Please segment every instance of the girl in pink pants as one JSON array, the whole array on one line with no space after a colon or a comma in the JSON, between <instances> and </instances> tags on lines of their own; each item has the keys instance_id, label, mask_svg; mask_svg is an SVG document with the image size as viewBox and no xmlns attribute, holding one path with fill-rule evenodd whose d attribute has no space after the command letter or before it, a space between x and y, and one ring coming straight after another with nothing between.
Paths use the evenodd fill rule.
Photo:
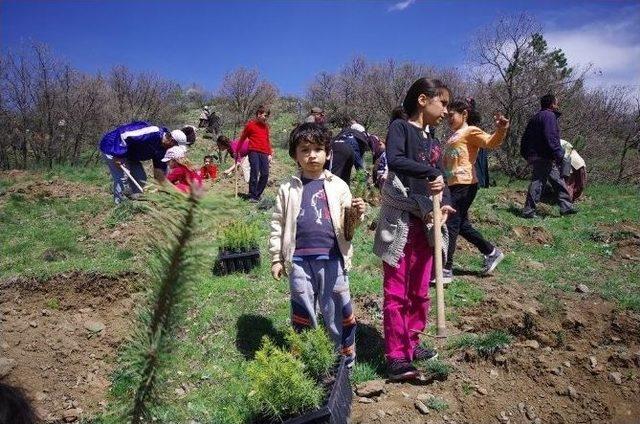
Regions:
<instances>
[{"instance_id":1,"label":"girl in pink pants","mask_svg":"<svg viewBox=\"0 0 640 424\"><path fill-rule=\"evenodd\" d=\"M420 372L413 366L412 361L431 359L437 356L436 352L419 345L419 334L425 330L429 307L429 286L434 252L427 239L425 223L430 219L433 208L430 195L443 196L443 220L453 210L449 205L448 193L442 176L441 153L438 141L434 139L429 127L437 125L445 118L450 95L449 89L440 81L422 78L413 83L404 100L402 107L395 110L387 134L386 151L389 173L382 190L380 215L374 242L374 253L383 259L384 293L383 315L384 321L385 353L389 378L393 381L416 378Z\"/></svg>"}]
</instances>

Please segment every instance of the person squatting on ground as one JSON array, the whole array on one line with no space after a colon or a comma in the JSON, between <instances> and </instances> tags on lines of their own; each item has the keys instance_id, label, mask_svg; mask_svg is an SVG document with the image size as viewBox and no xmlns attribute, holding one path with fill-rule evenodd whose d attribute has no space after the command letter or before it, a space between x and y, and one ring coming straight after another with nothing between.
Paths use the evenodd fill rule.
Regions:
<instances>
[{"instance_id":1,"label":"person squatting on ground","mask_svg":"<svg viewBox=\"0 0 640 424\"><path fill-rule=\"evenodd\" d=\"M270 164L273 152L270 140L269 131L267 120L270 115L269 109L264 106L259 106L256 112L256 118L248 122L245 127L239 138L240 141L249 140L248 147L248 155L250 167L249 190L249 201L257 203L260 199L268 181Z\"/></svg>"},{"instance_id":2,"label":"person squatting on ground","mask_svg":"<svg viewBox=\"0 0 640 424\"><path fill-rule=\"evenodd\" d=\"M214 182L217 178L217 174L218 170L217 166L213 162L213 156L209 155L205 155L203 161L203 165L200 170L200 177L203 179L210 179Z\"/></svg>"},{"instance_id":3,"label":"person squatting on ground","mask_svg":"<svg viewBox=\"0 0 640 424\"><path fill-rule=\"evenodd\" d=\"M561 139L560 142L564 151L564 155L562 173L568 191L572 202L575 202L581 195L586 185L587 181L586 164L584 160L568 141Z\"/></svg>"},{"instance_id":4,"label":"person squatting on ground","mask_svg":"<svg viewBox=\"0 0 640 424\"><path fill-rule=\"evenodd\" d=\"M446 282L450 282L453 277L452 268L457 238L459 234L475 246L484 256L483 274L492 272L504 256L502 252L486 240L482 236L470 223L468 217L468 211L476 196L478 189L478 180L475 163L480 148L491 149L499 147L504 140L509 127L509 121L501 114L495 116L496 130L494 134L489 134L480 129L481 118L475 107L475 101L471 99L453 101L448 107L448 123L453 133L449 138L444 146L443 159L446 180L450 193L453 207L457 211L447 219L447 227L449 235L447 258L443 268L443 277Z\"/></svg>"},{"instance_id":5,"label":"person squatting on ground","mask_svg":"<svg viewBox=\"0 0 640 424\"><path fill-rule=\"evenodd\" d=\"M558 119L561 114L558 110L558 101L554 95L548 94L540 98L541 110L530 119L522 136L520 154L532 166L532 176L522 214L524 218L536 218L536 204L540 199L544 187L549 180L557 196L561 215L573 214L577 212L573 205L565 183L560 174L563 162L564 152L560 144L560 132L558 124Z\"/></svg>"},{"instance_id":6,"label":"person squatting on ground","mask_svg":"<svg viewBox=\"0 0 640 424\"><path fill-rule=\"evenodd\" d=\"M285 272L289 277L291 300L291 316L293 327L298 331L317 325L315 305L317 298L326 329L337 347L348 360L348 365L352 367L355 356L355 336L356 322L351 301L347 272L350 267L353 248L350 241L345 240L344 230L345 208L355 208L361 223L367 205L361 198L353 198L345 182L324 169L330 147L330 132L324 126L313 123L304 123L293 130L289 139L289 154L298 164L300 172L288 182L280 186L276 200L275 211L272 216L269 249L272 260L271 275L278 281Z\"/></svg>"},{"instance_id":7,"label":"person squatting on ground","mask_svg":"<svg viewBox=\"0 0 640 424\"><path fill-rule=\"evenodd\" d=\"M168 149L163 157L162 162L168 162L170 170L166 177L169 182L171 182L176 189L183 193L189 193L193 190L200 190L202 187L202 178L191 162L186 156L186 147L182 146L175 146Z\"/></svg>"},{"instance_id":8,"label":"person squatting on ground","mask_svg":"<svg viewBox=\"0 0 640 424\"><path fill-rule=\"evenodd\" d=\"M325 118L325 113L323 109L318 107L312 107L310 113L310 115L306 117L304 122L306 123L310 123L325 124L326 116Z\"/></svg>"},{"instance_id":9,"label":"person squatting on ground","mask_svg":"<svg viewBox=\"0 0 640 424\"><path fill-rule=\"evenodd\" d=\"M394 111L386 139L386 151L389 173L381 194L381 210L374 241L374 253L383 260L383 314L385 353L389 378L393 380L402 380L415 378L420 374L411 362L418 360L425 360L437 357L436 351L419 346L419 336L425 329L430 305L429 286L433 263L433 249L428 241L426 223L432 214L433 206L430 195L443 196L441 212L445 223L448 213L455 212L449 205L448 192L442 175L439 144L425 129L427 125L432 126L439 124L446 116L450 95L449 89L439 80L420 78L410 87L403 102L403 107Z\"/></svg>"},{"instance_id":10,"label":"person squatting on ground","mask_svg":"<svg viewBox=\"0 0 640 424\"><path fill-rule=\"evenodd\" d=\"M241 141L239 139L231 141L228 137L220 135L216 142L220 152L224 151L231 155L234 161L234 163L227 169L223 171L225 176L229 176L239 168L242 172L244 181L248 184L250 176L250 166L248 158L248 140Z\"/></svg>"},{"instance_id":11,"label":"person squatting on ground","mask_svg":"<svg viewBox=\"0 0 640 424\"><path fill-rule=\"evenodd\" d=\"M163 127L154 126L142 121L135 121L121 126L104 135L99 145L102 156L110 171L113 181L113 194L115 203L119 204L124 198L125 192L125 185L128 179L121 167L122 164L128 169L133 177L143 188L146 183L147 177L141 161L153 160L154 176L159 183L164 183L167 166L162 160L168 148L178 145L184 146L188 144L187 137L183 131L179 130L170 131ZM134 184L130 183L132 198L139 197L140 191Z\"/></svg>"}]
</instances>

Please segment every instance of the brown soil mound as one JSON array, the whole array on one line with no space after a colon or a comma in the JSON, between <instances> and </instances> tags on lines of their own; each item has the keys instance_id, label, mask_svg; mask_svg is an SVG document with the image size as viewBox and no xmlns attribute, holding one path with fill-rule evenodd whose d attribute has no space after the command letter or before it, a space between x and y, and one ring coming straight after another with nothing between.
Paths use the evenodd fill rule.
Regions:
<instances>
[{"instance_id":1,"label":"brown soil mound","mask_svg":"<svg viewBox=\"0 0 640 424\"><path fill-rule=\"evenodd\" d=\"M55 198L78 199L98 195L102 193L99 187L89 185L57 178L50 180L26 181L18 178L16 183L7 189L5 195L21 195L29 199L50 198Z\"/></svg>"},{"instance_id":2,"label":"brown soil mound","mask_svg":"<svg viewBox=\"0 0 640 424\"><path fill-rule=\"evenodd\" d=\"M384 393L372 400L354 397L352 418L354 423L633 423L640 422L640 404L636 401L640 395L640 314L617 310L614 305L594 295L558 292L536 293L520 286L494 287L485 279L473 279L474 284L482 285L489 295L481 304L459 311L460 319L453 325L448 323L449 341L459 332L485 333L498 329L510 333L514 339L510 346L487 358L479 357L472 348L448 354L442 341L436 341L445 360L454 367L446 381L417 384L384 382ZM447 402L447 409L439 412L432 409L425 415L416 408L416 401L431 394ZM358 313L368 323L375 322L381 333L381 324L377 317L368 315L376 303L371 297L355 301Z\"/></svg>"},{"instance_id":3,"label":"brown soil mound","mask_svg":"<svg viewBox=\"0 0 640 424\"><path fill-rule=\"evenodd\" d=\"M536 226L532 227L516 226L512 228L513 234L525 244L530 244L547 245L552 243L553 239L552 235L547 232L543 227Z\"/></svg>"},{"instance_id":4,"label":"brown soil mound","mask_svg":"<svg viewBox=\"0 0 640 424\"><path fill-rule=\"evenodd\" d=\"M131 326L134 299L131 291L135 275L127 274L116 277L73 272L58 275L46 281L14 278L0 283L0 309L2 313L2 338L0 345L4 368L0 365L0 376L5 382L23 387L32 399L41 417L47 421L73 420L93 413L101 409L110 384L109 377L114 368L116 350L127 335Z\"/></svg>"}]
</instances>

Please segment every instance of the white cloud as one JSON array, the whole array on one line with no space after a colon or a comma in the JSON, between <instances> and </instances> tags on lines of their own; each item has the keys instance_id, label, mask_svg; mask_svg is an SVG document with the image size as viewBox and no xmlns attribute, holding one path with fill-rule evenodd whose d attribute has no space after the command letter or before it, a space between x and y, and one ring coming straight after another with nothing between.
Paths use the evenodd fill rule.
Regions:
<instances>
[{"instance_id":1,"label":"white cloud","mask_svg":"<svg viewBox=\"0 0 640 424\"><path fill-rule=\"evenodd\" d=\"M564 51L571 65L592 65L595 72L589 79L589 84L602 85L625 85L640 86L640 44L635 29L638 23L636 16L616 22L606 23L602 22L592 23L571 29L562 29L545 32L544 36L550 47L558 47Z\"/></svg>"},{"instance_id":2,"label":"white cloud","mask_svg":"<svg viewBox=\"0 0 640 424\"><path fill-rule=\"evenodd\" d=\"M400 11L404 10L414 3L415 3L416 0L405 0L396 3L388 8L388 11Z\"/></svg>"}]
</instances>

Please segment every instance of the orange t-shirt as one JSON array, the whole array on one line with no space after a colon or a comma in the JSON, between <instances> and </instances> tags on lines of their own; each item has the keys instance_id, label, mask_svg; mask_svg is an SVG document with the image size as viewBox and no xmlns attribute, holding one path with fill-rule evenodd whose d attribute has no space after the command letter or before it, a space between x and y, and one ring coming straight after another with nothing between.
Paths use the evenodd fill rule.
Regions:
<instances>
[{"instance_id":1,"label":"orange t-shirt","mask_svg":"<svg viewBox=\"0 0 640 424\"><path fill-rule=\"evenodd\" d=\"M495 133L489 134L475 126L468 126L457 131L448 139L444 147L443 162L445 168L444 172L447 185L466 184L472 184L478 182L474 165L480 148L496 148L500 146L504 140L507 130L503 128L498 128Z\"/></svg>"}]
</instances>

